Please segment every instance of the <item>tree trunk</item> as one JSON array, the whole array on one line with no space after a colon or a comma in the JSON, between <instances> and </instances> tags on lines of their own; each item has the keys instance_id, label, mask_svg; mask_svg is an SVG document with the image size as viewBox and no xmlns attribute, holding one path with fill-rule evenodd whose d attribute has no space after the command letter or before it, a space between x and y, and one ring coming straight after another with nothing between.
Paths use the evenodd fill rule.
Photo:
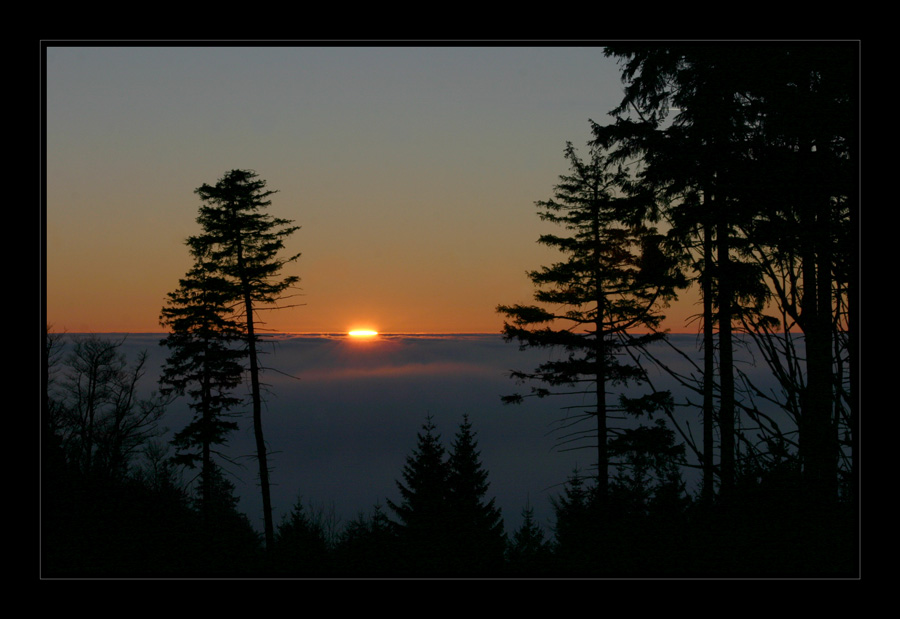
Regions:
<instances>
[{"instance_id":1,"label":"tree trunk","mask_svg":"<svg viewBox=\"0 0 900 619\"><path fill-rule=\"evenodd\" d=\"M603 320L605 307L605 299L601 272L598 268L595 272L597 313L595 321L596 337L596 388L597 422L597 446L598 450L597 477L598 483L597 490L598 498L605 506L608 495L609 480L608 471L607 428L607 415L605 395L605 382L606 376L605 355L604 324ZM595 239L599 247L599 223L595 215L594 228Z\"/></svg>"},{"instance_id":2,"label":"tree trunk","mask_svg":"<svg viewBox=\"0 0 900 619\"><path fill-rule=\"evenodd\" d=\"M604 351L603 333L598 336L598 370L596 386L597 410L598 454L598 497L605 503L608 493L609 480L608 471L607 426L607 414L605 396L605 373L603 357Z\"/></svg>"},{"instance_id":3,"label":"tree trunk","mask_svg":"<svg viewBox=\"0 0 900 619\"><path fill-rule=\"evenodd\" d=\"M238 244L237 253L237 259L238 271L241 275L244 300L246 327L246 333L249 357L254 432L259 470L259 478L262 498L266 549L270 551L274 542L274 528L271 504L266 444L264 439L261 416L261 397L259 377L259 369L256 345L253 305L250 286L246 279L246 268L244 262L242 247Z\"/></svg>"},{"instance_id":4,"label":"tree trunk","mask_svg":"<svg viewBox=\"0 0 900 619\"><path fill-rule=\"evenodd\" d=\"M712 279L713 245L712 224L706 223L703 229L703 243L704 269L702 276L704 373L703 378L703 451L702 468L703 474L702 497L705 502L710 503L714 495L714 413L714 347L713 302Z\"/></svg>"},{"instance_id":5,"label":"tree trunk","mask_svg":"<svg viewBox=\"0 0 900 619\"><path fill-rule=\"evenodd\" d=\"M211 452L209 434L211 393L210 382L210 374L208 362L204 361L202 382L202 403L203 409L202 414L203 424L202 429L204 433L202 443L202 473L201 488L202 494L201 515L204 531L207 535L210 530L210 513L212 474ZM208 360L209 349L209 342L206 338L204 356Z\"/></svg>"},{"instance_id":6,"label":"tree trunk","mask_svg":"<svg viewBox=\"0 0 900 619\"><path fill-rule=\"evenodd\" d=\"M720 401L719 420L721 451L721 494L727 496L733 488L735 479L735 402L733 364L732 315L733 294L730 278L729 238L725 202L720 196L716 196L718 216L717 233L718 272L719 348Z\"/></svg>"},{"instance_id":7,"label":"tree trunk","mask_svg":"<svg viewBox=\"0 0 900 619\"><path fill-rule=\"evenodd\" d=\"M609 483L608 468L607 429L607 414L605 394L606 371L605 360L605 337L604 332L605 296L603 284L603 274L601 269L599 256L595 256L594 276L596 291L596 315L595 319L596 341L596 386L597 442L598 456L597 469L597 495L603 506L607 503ZM599 212L593 211L593 227L592 231L596 248L601 248L601 234L599 218Z\"/></svg>"},{"instance_id":8,"label":"tree trunk","mask_svg":"<svg viewBox=\"0 0 900 619\"><path fill-rule=\"evenodd\" d=\"M805 486L813 506L831 503L836 499L838 438L832 412L833 404L832 321L831 232L829 203L820 197L813 170L815 155L811 148L806 148L804 159L807 181L801 198L803 257L802 269L803 283L802 311L807 360L807 383L802 412L801 439L801 456Z\"/></svg>"},{"instance_id":9,"label":"tree trunk","mask_svg":"<svg viewBox=\"0 0 900 619\"><path fill-rule=\"evenodd\" d=\"M250 369L251 387L253 410L253 423L259 469L259 474L263 505L265 539L267 550L272 548L274 540L274 532L269 483L266 445L263 434L261 415L261 398L259 378L259 369L257 355L252 302L249 291L245 291L245 297L246 319Z\"/></svg>"}]
</instances>

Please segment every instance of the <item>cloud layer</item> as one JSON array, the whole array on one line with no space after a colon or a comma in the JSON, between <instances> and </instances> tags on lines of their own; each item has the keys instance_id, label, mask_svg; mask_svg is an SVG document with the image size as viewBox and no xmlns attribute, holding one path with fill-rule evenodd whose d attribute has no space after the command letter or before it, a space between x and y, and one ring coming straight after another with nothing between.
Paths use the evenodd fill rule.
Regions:
<instances>
[{"instance_id":1,"label":"cloud layer","mask_svg":"<svg viewBox=\"0 0 900 619\"><path fill-rule=\"evenodd\" d=\"M265 348L267 394L262 423L270 451L272 494L276 523L298 498L334 511L344 522L388 499L399 500L396 482L426 417L431 416L448 449L463 415L468 413L477 434L482 461L489 472L490 494L496 497L510 531L521 523L521 511L528 503L548 532L553 519L549 499L560 492L561 485L576 467L587 473L594 463L593 449L560 452L555 424L566 414L561 399L529 400L518 406L503 406L499 396L522 389L508 378L510 369L529 370L553 353L546 351L519 351L516 345L503 342L500 335L393 335L360 342L341 335L278 335ZM242 510L261 529L261 503L257 484L252 430L248 414L224 451L244 465L231 467ZM150 355L144 389L153 389L167 351L158 345L160 335L132 334L126 340L125 351L129 356L144 348ZM181 428L191 416L185 400L173 404L164 422L172 432ZM695 335L673 336L680 349L695 358L699 354ZM690 369L680 354L665 351L666 360L684 370ZM672 387L672 381L658 373L653 384L659 389ZM689 394L680 392L675 398L685 401ZM744 364L752 370L748 356Z\"/></svg>"}]
</instances>

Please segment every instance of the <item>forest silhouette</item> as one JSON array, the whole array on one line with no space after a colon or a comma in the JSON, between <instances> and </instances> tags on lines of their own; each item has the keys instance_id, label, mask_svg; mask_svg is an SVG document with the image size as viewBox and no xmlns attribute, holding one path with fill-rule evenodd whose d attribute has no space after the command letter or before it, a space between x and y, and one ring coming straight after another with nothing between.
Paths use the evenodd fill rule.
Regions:
<instances>
[{"instance_id":1,"label":"forest silhouette","mask_svg":"<svg viewBox=\"0 0 900 619\"><path fill-rule=\"evenodd\" d=\"M511 378L531 390L501 397L512 406L528 398L549 398L570 412L560 444L591 451L594 466L572 472L552 501L553 527L546 531L534 520L531 505L522 505L522 525L507 533L470 418L465 414L448 442L427 415L404 465L396 473L397 493L339 527L339 516L305 501L302 487L291 510L276 523L271 506L259 346L266 338L258 314L288 306L299 277L282 274L300 255L283 256L284 243L298 227L267 212L273 193L253 170L233 170L198 188L200 233L186 240L193 264L161 308L162 345L169 353L156 390L145 395L146 354L127 360L118 339L42 332L41 576L47 578L434 578L859 577L859 397L858 378L859 48L846 44L613 44L604 53L620 60L625 95L610 124L592 123L587 157L568 142L564 154L569 167L549 199L536 202L539 217L554 229L538 241L559 251L560 261L529 272L535 304L498 305L506 341L560 353L536 368L512 371ZM653 351L670 344L661 326L666 307L690 284L700 288L702 305L695 321L703 344L703 362L685 371L662 361ZM255 438L264 527L259 533L240 509L224 464L243 454L228 453L228 435L236 430L248 410ZM752 342L778 388L764 391L733 360L739 342ZM159 441L167 409L178 397L188 401L194 418L167 443ZM697 399L682 404L649 380L648 366L665 373ZM685 471L696 461L702 477L696 495L685 484ZM236 394L248 382L249 398Z\"/></svg>"}]
</instances>

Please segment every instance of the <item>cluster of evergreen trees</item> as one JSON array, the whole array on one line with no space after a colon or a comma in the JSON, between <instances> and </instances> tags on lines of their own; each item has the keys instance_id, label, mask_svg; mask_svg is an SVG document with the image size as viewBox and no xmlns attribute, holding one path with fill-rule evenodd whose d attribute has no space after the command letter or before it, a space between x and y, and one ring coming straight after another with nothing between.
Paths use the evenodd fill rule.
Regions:
<instances>
[{"instance_id":1,"label":"cluster of evergreen trees","mask_svg":"<svg viewBox=\"0 0 900 619\"><path fill-rule=\"evenodd\" d=\"M244 576L312 577L345 576L427 577L432 576L494 576L506 573L508 547L501 511L488 496L488 473L482 466L473 427L465 415L448 454L429 418L397 482L399 501L386 501L395 517L391 518L377 504L370 515L361 514L341 528L335 515L328 515L299 499L274 529L270 545L238 508L238 500L224 470L210 455L210 440L197 441L202 453L185 453L186 437L202 434L202 416L174 434L169 447L155 440L164 430L140 425L150 410L157 421L171 399L152 394L147 400L140 397L140 377L119 351L123 341L96 336L76 336L65 355L66 338L48 331L46 336L47 414L43 416L42 519L42 574L49 577ZM522 564L543 546L543 531L529 520L510 549ZM185 481L183 473L199 467L197 478ZM121 432L113 431L117 419Z\"/></svg>"},{"instance_id":2,"label":"cluster of evergreen trees","mask_svg":"<svg viewBox=\"0 0 900 619\"><path fill-rule=\"evenodd\" d=\"M465 415L448 454L430 417L418 435L416 447L408 457L397 485L400 497L398 501L386 500L391 516L376 504L370 514L360 514L335 535L327 518L299 500L278 527L273 548L277 572L286 574L323 575L417 577L485 577L505 573L507 542L501 511L488 496L488 473L481 464L474 431Z\"/></svg>"},{"instance_id":3,"label":"cluster of evergreen trees","mask_svg":"<svg viewBox=\"0 0 900 619\"><path fill-rule=\"evenodd\" d=\"M665 247L701 290L703 346L706 358L698 380L684 380L702 394L703 440L690 446L703 461L705 498L727 500L743 476L791 462L802 479L803 500L813 510L831 509L837 501L857 501L858 432L857 343L859 167L859 45L852 43L800 43L796 44L682 44L666 46L612 45L605 52L621 60L626 94L610 125L593 124L593 147L602 149L613 162L640 161L633 183L655 195L668 229ZM750 342L777 381L778 391L765 393L734 362L734 351L741 341ZM777 422L765 408L783 411L791 423ZM685 427L684 418L671 420Z\"/></svg>"},{"instance_id":4,"label":"cluster of evergreen trees","mask_svg":"<svg viewBox=\"0 0 900 619\"><path fill-rule=\"evenodd\" d=\"M591 477L576 471L552 501L554 520L549 529L534 520L532 507L525 505L523 523L507 537L500 509L494 504L471 422L464 416L448 452L430 418L423 426L397 480L398 497L341 525L338 515L299 500L274 529L271 546L239 509L233 486L218 463L203 471L198 483L183 479L191 462L153 439L160 429L131 440L95 430L93 452L119 455L98 462L122 462L123 467L85 466L86 425L78 420L93 415L96 427L108 427L115 402L132 401L134 405L119 418L138 418L159 397L139 398L139 381L130 382L131 392L93 399L93 413L87 413L85 401L74 396L88 391L110 394L123 385L121 341L79 335L64 356L61 337L48 333L48 414L44 419L42 486L42 573L49 577L402 577L767 576L850 575L856 570L853 511L846 511L842 520L818 521L799 508L792 475L778 479L770 470L767 484L743 483L740 507L726 512L710 510L690 495L681 477L685 448L659 419L651 428L638 427L610 441L607 449L618 464L603 496ZM83 350L106 350L84 382ZM180 431L171 440L176 449L184 442Z\"/></svg>"},{"instance_id":5,"label":"cluster of evergreen trees","mask_svg":"<svg viewBox=\"0 0 900 619\"><path fill-rule=\"evenodd\" d=\"M418 448L408 459L403 471L404 483L397 483L402 499L399 504L389 500L388 505L399 517L398 534L401 545L400 558L405 571L410 574L490 575L499 572L503 565L505 538L502 515L492 499L486 499L488 474L481 464L474 434L467 416L465 416L447 457L430 419L418 436Z\"/></svg>"},{"instance_id":6,"label":"cluster of evergreen trees","mask_svg":"<svg viewBox=\"0 0 900 619\"><path fill-rule=\"evenodd\" d=\"M855 44L689 44L667 45L615 44L604 53L621 61L625 95L608 125L593 123L589 158L581 159L570 143L565 150L571 173L562 177L552 200L539 202L541 219L563 226L568 235L543 235L540 241L561 251L565 260L529 274L537 289L535 305L502 305L505 337L526 347L546 347L560 352L534 370L513 372L513 377L533 384L531 394L506 396L509 403L526 397L575 396L579 399L565 409L595 423L591 429L567 432L564 441L584 440L597 450L595 482L600 503L607 502L615 460L611 446L641 423L641 432L659 432L649 419L662 417L678 432L703 469L702 498L708 507L742 503L747 484L767 483L792 487L811 518L823 516L858 500L858 431L857 344L858 249L856 239L859 190L858 122L859 50ZM666 365L648 344L668 341L659 329L665 306L690 284L700 290L703 363L685 372ZM745 346L770 369L777 388L765 390L734 362L736 347ZM675 403L668 392L655 390L646 368L661 368L699 400ZM699 417L703 435L695 438L690 423ZM647 390L641 397L626 396L628 386ZM609 422L624 417L632 421L615 426Z\"/></svg>"}]
</instances>

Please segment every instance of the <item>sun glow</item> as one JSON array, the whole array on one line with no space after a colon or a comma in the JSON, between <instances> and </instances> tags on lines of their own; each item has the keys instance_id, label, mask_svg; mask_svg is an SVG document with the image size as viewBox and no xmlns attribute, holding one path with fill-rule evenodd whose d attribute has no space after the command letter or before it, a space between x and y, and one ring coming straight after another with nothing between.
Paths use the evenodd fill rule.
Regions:
<instances>
[{"instance_id":1,"label":"sun glow","mask_svg":"<svg viewBox=\"0 0 900 619\"><path fill-rule=\"evenodd\" d=\"M379 334L378 332L373 330L360 329L356 330L349 331L348 335L355 337L371 337Z\"/></svg>"}]
</instances>

